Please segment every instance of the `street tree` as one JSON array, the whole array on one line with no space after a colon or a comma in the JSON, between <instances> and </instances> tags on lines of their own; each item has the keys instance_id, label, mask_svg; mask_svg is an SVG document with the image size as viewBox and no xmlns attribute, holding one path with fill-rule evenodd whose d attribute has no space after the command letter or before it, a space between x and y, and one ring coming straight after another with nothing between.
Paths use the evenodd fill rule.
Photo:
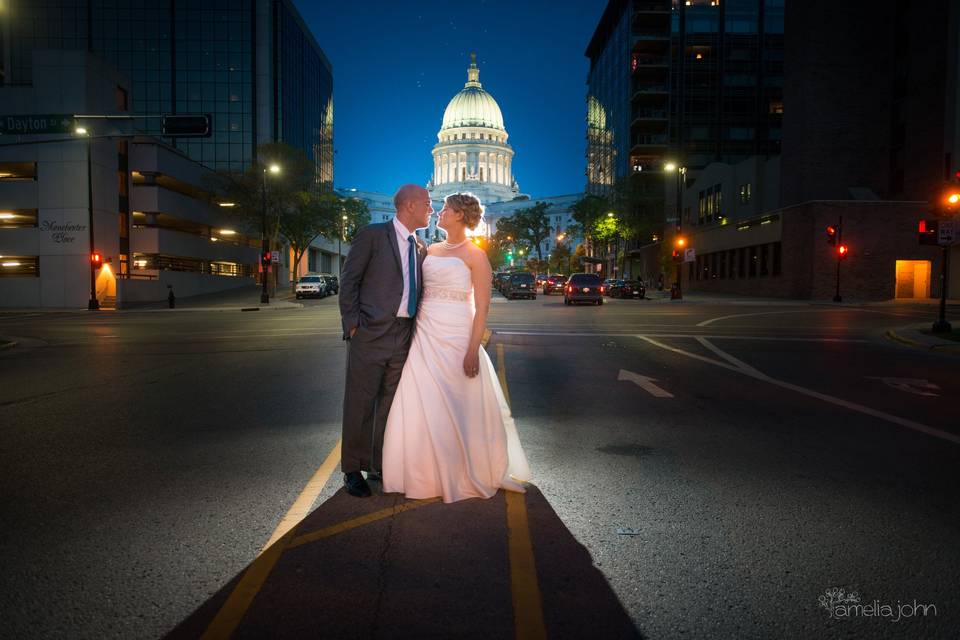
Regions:
<instances>
[{"instance_id":1,"label":"street tree","mask_svg":"<svg viewBox=\"0 0 960 640\"><path fill-rule=\"evenodd\" d=\"M572 254L568 243L558 243L550 256L549 265L549 271L552 273L559 273L566 275L570 273L570 262Z\"/></svg>"}]
</instances>

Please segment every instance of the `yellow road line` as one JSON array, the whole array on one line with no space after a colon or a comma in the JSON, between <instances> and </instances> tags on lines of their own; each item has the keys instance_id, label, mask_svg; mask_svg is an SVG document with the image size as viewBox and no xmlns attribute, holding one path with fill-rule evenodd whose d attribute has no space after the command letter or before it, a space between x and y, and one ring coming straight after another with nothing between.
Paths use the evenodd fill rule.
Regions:
<instances>
[{"instance_id":1,"label":"yellow road line","mask_svg":"<svg viewBox=\"0 0 960 640\"><path fill-rule=\"evenodd\" d=\"M512 597L515 625L515 637L519 640L540 640L546 638L546 633L542 603L526 508L525 494L505 491L508 534L508 548ZM511 403L505 373L504 346L498 343L496 347L498 376L508 407Z\"/></svg>"},{"instance_id":2,"label":"yellow road line","mask_svg":"<svg viewBox=\"0 0 960 640\"><path fill-rule=\"evenodd\" d=\"M512 597L515 623L515 637L519 640L546 639L546 633L541 599L532 545L529 530L524 494L507 491L506 495L509 555Z\"/></svg>"},{"instance_id":3,"label":"yellow road line","mask_svg":"<svg viewBox=\"0 0 960 640\"><path fill-rule=\"evenodd\" d=\"M295 528L287 532L280 540L258 556L248 568L233 591L201 637L201 640L224 640L230 637L236 629L253 600L266 580L288 544L295 534Z\"/></svg>"},{"instance_id":4,"label":"yellow road line","mask_svg":"<svg viewBox=\"0 0 960 640\"><path fill-rule=\"evenodd\" d=\"M411 501L389 508L374 512L315 531L298 536L289 543L286 549L290 549L325 538L377 521L407 511L440 501L439 497L425 500Z\"/></svg>"},{"instance_id":5,"label":"yellow road line","mask_svg":"<svg viewBox=\"0 0 960 640\"><path fill-rule=\"evenodd\" d=\"M505 370L504 349L503 344L498 343L496 346L497 362L498 377L507 405L511 407L511 402L506 381Z\"/></svg>"},{"instance_id":6,"label":"yellow road line","mask_svg":"<svg viewBox=\"0 0 960 640\"><path fill-rule=\"evenodd\" d=\"M338 440L334 448L309 481L259 553L262 554L284 535L305 518L318 495L322 490L339 463L341 455L341 447L342 441Z\"/></svg>"}]
</instances>

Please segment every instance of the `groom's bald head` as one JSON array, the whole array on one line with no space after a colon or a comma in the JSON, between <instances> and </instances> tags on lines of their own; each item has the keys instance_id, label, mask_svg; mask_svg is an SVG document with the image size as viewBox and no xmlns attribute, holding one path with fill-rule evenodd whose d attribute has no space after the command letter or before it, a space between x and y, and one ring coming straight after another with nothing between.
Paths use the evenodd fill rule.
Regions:
<instances>
[{"instance_id":1,"label":"groom's bald head","mask_svg":"<svg viewBox=\"0 0 960 640\"><path fill-rule=\"evenodd\" d=\"M430 215L433 211L428 190L416 184L405 184L399 188L394 197L394 203L398 220L406 227L411 230L428 227Z\"/></svg>"}]
</instances>

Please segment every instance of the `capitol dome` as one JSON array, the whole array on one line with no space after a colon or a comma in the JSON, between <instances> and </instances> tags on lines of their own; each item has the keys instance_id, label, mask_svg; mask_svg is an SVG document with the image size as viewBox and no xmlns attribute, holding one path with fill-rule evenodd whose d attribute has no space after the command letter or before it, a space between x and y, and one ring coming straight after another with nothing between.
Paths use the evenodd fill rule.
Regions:
<instances>
[{"instance_id":1,"label":"capitol dome","mask_svg":"<svg viewBox=\"0 0 960 640\"><path fill-rule=\"evenodd\" d=\"M444 112L441 127L437 135L438 142L432 149L434 169L428 188L432 198L439 199L456 192L471 191L485 203L513 200L520 192L512 170L514 151L510 144L500 107L491 95L482 88L475 54L471 54L471 63L467 71L468 79L462 90L451 99Z\"/></svg>"},{"instance_id":2,"label":"capitol dome","mask_svg":"<svg viewBox=\"0 0 960 640\"><path fill-rule=\"evenodd\" d=\"M492 96L483 89L479 81L479 71L474 61L468 71L468 81L462 90L451 99L444 112L441 130L460 127L484 127L505 131L502 114L499 106Z\"/></svg>"}]
</instances>

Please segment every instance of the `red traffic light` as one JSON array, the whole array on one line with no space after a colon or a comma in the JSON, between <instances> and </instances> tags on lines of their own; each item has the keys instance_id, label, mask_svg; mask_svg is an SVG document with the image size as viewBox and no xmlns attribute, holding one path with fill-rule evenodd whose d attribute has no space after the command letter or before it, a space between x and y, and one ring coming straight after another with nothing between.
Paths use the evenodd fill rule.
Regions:
<instances>
[{"instance_id":1,"label":"red traffic light","mask_svg":"<svg viewBox=\"0 0 960 640\"><path fill-rule=\"evenodd\" d=\"M832 246L836 244L837 238L837 227L830 225L826 227L826 231L828 242L828 244Z\"/></svg>"},{"instance_id":2,"label":"red traffic light","mask_svg":"<svg viewBox=\"0 0 960 640\"><path fill-rule=\"evenodd\" d=\"M847 257L849 250L848 246L842 243L837 249L838 257L842 259Z\"/></svg>"},{"instance_id":3,"label":"red traffic light","mask_svg":"<svg viewBox=\"0 0 960 640\"><path fill-rule=\"evenodd\" d=\"M91 254L91 263L95 265L101 265L102 263L102 256L100 253L94 252L96 253Z\"/></svg>"},{"instance_id":4,"label":"red traffic light","mask_svg":"<svg viewBox=\"0 0 960 640\"><path fill-rule=\"evenodd\" d=\"M262 254L261 259L261 263L266 266L270 266L272 259L272 252L267 251Z\"/></svg>"}]
</instances>

